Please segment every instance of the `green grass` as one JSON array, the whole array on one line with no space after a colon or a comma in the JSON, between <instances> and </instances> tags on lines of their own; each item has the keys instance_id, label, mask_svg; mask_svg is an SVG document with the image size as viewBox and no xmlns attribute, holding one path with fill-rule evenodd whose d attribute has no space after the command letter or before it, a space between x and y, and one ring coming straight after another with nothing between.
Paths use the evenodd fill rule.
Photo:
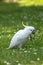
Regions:
<instances>
[{"instance_id":1,"label":"green grass","mask_svg":"<svg viewBox=\"0 0 43 65\"><path fill-rule=\"evenodd\" d=\"M0 3L0 65L43 65L43 6L19 6L19 4L10 4ZM22 22L23 20L24 24L34 26L36 29L35 39L31 40L33 41L29 41L23 46L23 50L17 49L19 48L7 50L6 48L9 46L10 42L11 39L14 34L19 30L25 28L22 26Z\"/></svg>"}]
</instances>

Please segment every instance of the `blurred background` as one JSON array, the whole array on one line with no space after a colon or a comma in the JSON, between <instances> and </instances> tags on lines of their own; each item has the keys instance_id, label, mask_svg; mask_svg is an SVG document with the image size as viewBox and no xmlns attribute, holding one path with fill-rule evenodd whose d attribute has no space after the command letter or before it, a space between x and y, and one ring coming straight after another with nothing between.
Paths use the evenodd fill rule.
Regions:
<instances>
[{"instance_id":1,"label":"blurred background","mask_svg":"<svg viewBox=\"0 0 43 65\"><path fill-rule=\"evenodd\" d=\"M43 65L43 0L0 0L0 65ZM34 26L36 30L35 36L32 37L34 38L31 42L30 40L23 46L22 50L21 50L17 48L15 48L11 50L12 49L8 50L5 48L9 48L8 47L13 36L18 30L23 29L25 28L22 26L22 22L26 25Z\"/></svg>"},{"instance_id":2,"label":"blurred background","mask_svg":"<svg viewBox=\"0 0 43 65\"><path fill-rule=\"evenodd\" d=\"M14 3L17 2L21 4L22 3L24 5L43 5L43 0L0 0L0 2L12 3L10 2Z\"/></svg>"}]
</instances>

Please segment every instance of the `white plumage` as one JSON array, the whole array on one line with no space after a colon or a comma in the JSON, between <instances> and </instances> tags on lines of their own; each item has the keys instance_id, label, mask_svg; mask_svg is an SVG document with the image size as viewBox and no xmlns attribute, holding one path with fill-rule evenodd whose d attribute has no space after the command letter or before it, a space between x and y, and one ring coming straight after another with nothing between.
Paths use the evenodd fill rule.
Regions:
<instances>
[{"instance_id":1,"label":"white plumage","mask_svg":"<svg viewBox=\"0 0 43 65\"><path fill-rule=\"evenodd\" d=\"M35 33L35 28L31 26L25 26L25 28L21 30L20 30L15 34L11 40L10 44L8 48L8 49L12 48L16 46L20 48L21 48L24 43L26 43L27 40L28 42L29 36L30 34Z\"/></svg>"}]
</instances>

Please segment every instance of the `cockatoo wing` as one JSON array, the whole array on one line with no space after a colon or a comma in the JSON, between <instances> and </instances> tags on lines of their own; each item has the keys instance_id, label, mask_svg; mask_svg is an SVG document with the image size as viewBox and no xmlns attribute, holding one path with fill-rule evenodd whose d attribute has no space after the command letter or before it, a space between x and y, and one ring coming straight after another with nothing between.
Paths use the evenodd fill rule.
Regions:
<instances>
[{"instance_id":1,"label":"cockatoo wing","mask_svg":"<svg viewBox=\"0 0 43 65\"><path fill-rule=\"evenodd\" d=\"M15 34L11 40L11 42L9 48L11 48L17 45L22 43L23 41L24 34L23 30L18 31L16 34ZM24 41L25 41L25 40L24 39Z\"/></svg>"}]
</instances>

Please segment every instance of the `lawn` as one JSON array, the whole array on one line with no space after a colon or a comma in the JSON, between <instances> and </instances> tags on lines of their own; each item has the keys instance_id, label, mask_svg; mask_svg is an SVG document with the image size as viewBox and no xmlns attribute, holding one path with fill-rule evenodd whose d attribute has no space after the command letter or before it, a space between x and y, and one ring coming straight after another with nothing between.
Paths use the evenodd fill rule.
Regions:
<instances>
[{"instance_id":1,"label":"lawn","mask_svg":"<svg viewBox=\"0 0 43 65\"><path fill-rule=\"evenodd\" d=\"M10 3L11 4L4 3L0 3L0 65L43 65L43 6L21 6L17 3L14 4ZM32 41L28 41L23 47L22 50L18 49L19 48L7 50L6 48L9 46L10 42L11 39L14 34L19 30L24 28L22 25L22 21L23 21L25 25L30 25L35 27L36 28L36 32L35 37Z\"/></svg>"}]
</instances>

